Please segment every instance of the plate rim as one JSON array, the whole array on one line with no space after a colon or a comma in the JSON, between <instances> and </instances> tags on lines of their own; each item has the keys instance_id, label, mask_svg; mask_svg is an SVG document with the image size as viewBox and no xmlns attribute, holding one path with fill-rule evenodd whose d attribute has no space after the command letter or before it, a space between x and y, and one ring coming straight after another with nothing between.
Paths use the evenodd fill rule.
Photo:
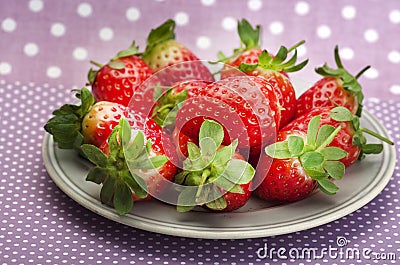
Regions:
<instances>
[{"instance_id":1,"label":"plate rim","mask_svg":"<svg viewBox=\"0 0 400 265\"><path fill-rule=\"evenodd\" d=\"M111 207L103 204L98 200L89 196L85 196L85 192L74 184L68 177L58 163L53 163L55 158L55 146L52 136L47 132L43 138L42 151L43 162L49 175L58 187L68 196L79 204L97 214L109 219L128 226L152 232L175 236L209 239L238 239L266 237L291 233L305 230L323 225L341 218L359 209L375 198L386 187L392 176L395 168L396 160L396 152L394 146L384 145L382 155L383 157L380 171L371 183L364 190L357 193L342 205L335 205L326 213L293 220L284 225L278 223L268 228L262 225L247 227L222 228L185 226L184 224L163 223L129 213L123 216L118 215ZM387 130L374 116L365 109L362 118L368 120L374 126L374 130L385 137L389 137ZM310 217L315 220L309 222ZM315 221L316 216L318 221Z\"/></svg>"}]
</instances>

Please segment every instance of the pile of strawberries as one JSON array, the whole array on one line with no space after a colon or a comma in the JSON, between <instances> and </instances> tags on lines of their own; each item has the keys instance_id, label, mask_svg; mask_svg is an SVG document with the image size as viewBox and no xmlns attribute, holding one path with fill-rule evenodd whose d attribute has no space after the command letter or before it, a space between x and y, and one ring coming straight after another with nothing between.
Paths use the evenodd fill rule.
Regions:
<instances>
[{"instance_id":1,"label":"pile of strawberries","mask_svg":"<svg viewBox=\"0 0 400 265\"><path fill-rule=\"evenodd\" d=\"M218 53L218 61L207 65L182 44L175 40L175 21L168 20L148 34L146 50L141 52L134 42L127 50L121 51L105 65L93 62L99 69L90 69L88 76L90 89L84 88L75 91L80 104L66 104L53 112L54 116L45 124L45 130L52 135L58 147L64 149L76 149L80 155L94 164L85 179L101 185L100 198L102 202L112 205L119 214L129 213L135 201L153 198L176 206L178 211L184 212L200 206L213 211L233 211L245 205L252 194L268 201L291 202L307 198L316 188L328 194L335 194L339 188L334 184L344 176L346 168L366 155L381 153L383 146L379 143L366 143L365 132L389 144L394 143L361 126L359 118L362 113L363 94L358 79L369 66L353 76L343 67L337 46L334 51L336 69L325 65L314 70L323 77L297 98L289 74L304 68L309 60L297 64L297 49L303 41L290 48L282 46L275 55L260 47L260 26L253 27L244 19L238 22L238 32L241 42L230 57ZM219 68L215 74L209 70Z\"/></svg>"}]
</instances>

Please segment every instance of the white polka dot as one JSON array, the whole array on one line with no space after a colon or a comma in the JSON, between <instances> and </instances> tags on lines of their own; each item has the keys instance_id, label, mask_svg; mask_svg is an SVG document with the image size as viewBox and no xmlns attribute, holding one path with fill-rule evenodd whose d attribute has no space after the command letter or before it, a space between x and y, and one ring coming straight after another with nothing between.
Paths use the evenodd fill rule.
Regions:
<instances>
[{"instance_id":1,"label":"white polka dot","mask_svg":"<svg viewBox=\"0 0 400 265\"><path fill-rule=\"evenodd\" d=\"M7 32L11 32L15 30L17 25L16 21L14 19L10 18L7 18L3 20L2 25L2 29Z\"/></svg>"},{"instance_id":2,"label":"white polka dot","mask_svg":"<svg viewBox=\"0 0 400 265\"><path fill-rule=\"evenodd\" d=\"M208 49L211 45L211 41L209 37L205 36L201 36L197 38L196 44L198 48L203 49Z\"/></svg>"},{"instance_id":3,"label":"white polka dot","mask_svg":"<svg viewBox=\"0 0 400 265\"><path fill-rule=\"evenodd\" d=\"M44 5L43 2L44 1L38 0L31 0L29 3L29 9L33 12L38 12L42 10Z\"/></svg>"},{"instance_id":4,"label":"white polka dot","mask_svg":"<svg viewBox=\"0 0 400 265\"><path fill-rule=\"evenodd\" d=\"M393 63L400 63L400 52L396 51L391 51L388 55L388 60Z\"/></svg>"},{"instance_id":5,"label":"white polka dot","mask_svg":"<svg viewBox=\"0 0 400 265\"><path fill-rule=\"evenodd\" d=\"M320 25L317 29L317 33L318 37L320 37L322 39L326 39L330 37L331 35L331 29L326 25Z\"/></svg>"},{"instance_id":6,"label":"white polka dot","mask_svg":"<svg viewBox=\"0 0 400 265\"><path fill-rule=\"evenodd\" d=\"M64 35L66 31L66 30L65 26L61 23L55 23L51 26L51 30L50 30L52 35L56 37L59 37Z\"/></svg>"},{"instance_id":7,"label":"white polka dot","mask_svg":"<svg viewBox=\"0 0 400 265\"><path fill-rule=\"evenodd\" d=\"M37 55L38 51L39 53L39 48L37 44L33 43L27 43L24 47L24 52L26 55L31 57Z\"/></svg>"},{"instance_id":8,"label":"white polka dot","mask_svg":"<svg viewBox=\"0 0 400 265\"><path fill-rule=\"evenodd\" d=\"M175 18L174 16L177 25L182 26L187 25L189 21L189 15L187 13L183 12L178 12L177 14L176 12Z\"/></svg>"},{"instance_id":9,"label":"white polka dot","mask_svg":"<svg viewBox=\"0 0 400 265\"><path fill-rule=\"evenodd\" d=\"M92 6L88 3L82 3L78 5L77 12L81 17L87 17L91 15L93 10L92 11Z\"/></svg>"},{"instance_id":10,"label":"white polka dot","mask_svg":"<svg viewBox=\"0 0 400 265\"><path fill-rule=\"evenodd\" d=\"M252 11L257 11L261 9L262 8L262 4L263 4L261 0L249 0L247 4L248 8Z\"/></svg>"},{"instance_id":11,"label":"white polka dot","mask_svg":"<svg viewBox=\"0 0 400 265\"><path fill-rule=\"evenodd\" d=\"M309 13L309 4L306 2L300 1L296 3L295 8L295 12L299 15L305 15Z\"/></svg>"},{"instance_id":12,"label":"white polka dot","mask_svg":"<svg viewBox=\"0 0 400 265\"><path fill-rule=\"evenodd\" d=\"M51 66L47 68L47 76L51 78L56 78L60 77L62 72L60 68L56 66Z\"/></svg>"},{"instance_id":13,"label":"white polka dot","mask_svg":"<svg viewBox=\"0 0 400 265\"><path fill-rule=\"evenodd\" d=\"M343 18L344 18L348 20L354 19L356 15L356 10L354 6L344 6L342 10L342 14Z\"/></svg>"},{"instance_id":14,"label":"white polka dot","mask_svg":"<svg viewBox=\"0 0 400 265\"><path fill-rule=\"evenodd\" d=\"M390 92L397 95L400 95L400 85L392 85L390 88Z\"/></svg>"},{"instance_id":15,"label":"white polka dot","mask_svg":"<svg viewBox=\"0 0 400 265\"><path fill-rule=\"evenodd\" d=\"M201 0L201 3L206 6L210 6L214 4L215 2L215 0Z\"/></svg>"},{"instance_id":16,"label":"white polka dot","mask_svg":"<svg viewBox=\"0 0 400 265\"><path fill-rule=\"evenodd\" d=\"M11 73L12 69L12 68L11 64L10 64L6 62L0 62L0 74L2 75L6 75Z\"/></svg>"},{"instance_id":17,"label":"white polka dot","mask_svg":"<svg viewBox=\"0 0 400 265\"><path fill-rule=\"evenodd\" d=\"M77 60L85 60L87 58L88 54L87 50L86 49L81 47L78 47L74 49L73 53L73 57Z\"/></svg>"},{"instance_id":18,"label":"white polka dot","mask_svg":"<svg viewBox=\"0 0 400 265\"><path fill-rule=\"evenodd\" d=\"M298 56L301 57L306 56L307 52L307 49L305 45L304 44L296 48Z\"/></svg>"},{"instance_id":19,"label":"white polka dot","mask_svg":"<svg viewBox=\"0 0 400 265\"><path fill-rule=\"evenodd\" d=\"M389 14L389 19L392 23L396 24L400 23L400 11L398 10L392 10Z\"/></svg>"},{"instance_id":20,"label":"white polka dot","mask_svg":"<svg viewBox=\"0 0 400 265\"><path fill-rule=\"evenodd\" d=\"M126 12L126 16L129 21L136 21L140 18L141 14L139 9L135 7L132 7L128 8Z\"/></svg>"},{"instance_id":21,"label":"white polka dot","mask_svg":"<svg viewBox=\"0 0 400 265\"><path fill-rule=\"evenodd\" d=\"M277 35L277 34L281 34L284 30L284 26L281 22L277 21L275 21L270 24L269 29L271 33Z\"/></svg>"},{"instance_id":22,"label":"white polka dot","mask_svg":"<svg viewBox=\"0 0 400 265\"><path fill-rule=\"evenodd\" d=\"M237 27L237 20L235 18L231 17L225 17L222 21L222 28L225 30L230 31L234 31Z\"/></svg>"},{"instance_id":23,"label":"white polka dot","mask_svg":"<svg viewBox=\"0 0 400 265\"><path fill-rule=\"evenodd\" d=\"M105 27L106 28L102 28L99 33L100 38L104 41L109 41L113 38L114 34L113 30L111 28Z\"/></svg>"},{"instance_id":24,"label":"white polka dot","mask_svg":"<svg viewBox=\"0 0 400 265\"><path fill-rule=\"evenodd\" d=\"M341 48L339 52L340 53L340 57L343 59L349 60L353 59L354 55L354 51L352 49L348 47L343 47L345 48Z\"/></svg>"},{"instance_id":25,"label":"white polka dot","mask_svg":"<svg viewBox=\"0 0 400 265\"><path fill-rule=\"evenodd\" d=\"M378 73L377 69L373 68L369 68L365 73L364 76L369 79L374 79L378 77L379 75L379 71Z\"/></svg>"},{"instance_id":26,"label":"white polka dot","mask_svg":"<svg viewBox=\"0 0 400 265\"><path fill-rule=\"evenodd\" d=\"M364 37L366 40L367 41L373 43L371 42L376 42L378 40L379 36L377 31L373 29L369 29L364 32Z\"/></svg>"}]
</instances>

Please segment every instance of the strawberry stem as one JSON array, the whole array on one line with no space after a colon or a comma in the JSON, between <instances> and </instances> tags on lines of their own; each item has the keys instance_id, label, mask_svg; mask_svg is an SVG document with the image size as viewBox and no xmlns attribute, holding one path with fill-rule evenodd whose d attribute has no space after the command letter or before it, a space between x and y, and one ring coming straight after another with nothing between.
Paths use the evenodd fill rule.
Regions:
<instances>
[{"instance_id":1,"label":"strawberry stem","mask_svg":"<svg viewBox=\"0 0 400 265\"><path fill-rule=\"evenodd\" d=\"M355 79L358 79L362 74L368 70L371 66L368 66L364 67L356 76L355 74Z\"/></svg>"},{"instance_id":2,"label":"strawberry stem","mask_svg":"<svg viewBox=\"0 0 400 265\"><path fill-rule=\"evenodd\" d=\"M196 198L199 198L200 197L203 186L209 176L210 176L211 172L209 169L205 169L202 174L200 182L199 187L196 193Z\"/></svg>"},{"instance_id":3,"label":"strawberry stem","mask_svg":"<svg viewBox=\"0 0 400 265\"><path fill-rule=\"evenodd\" d=\"M292 46L293 47L288 48L287 52L289 53L294 50L297 49L297 48L305 43L305 40L303 40L299 42Z\"/></svg>"},{"instance_id":4,"label":"strawberry stem","mask_svg":"<svg viewBox=\"0 0 400 265\"><path fill-rule=\"evenodd\" d=\"M376 138L383 141L384 142L390 145L394 145L394 143L388 139L366 128L360 128L359 130L368 134L375 137Z\"/></svg>"},{"instance_id":5,"label":"strawberry stem","mask_svg":"<svg viewBox=\"0 0 400 265\"><path fill-rule=\"evenodd\" d=\"M103 64L101 64L92 60L90 60L90 63L100 68L103 67Z\"/></svg>"}]
</instances>

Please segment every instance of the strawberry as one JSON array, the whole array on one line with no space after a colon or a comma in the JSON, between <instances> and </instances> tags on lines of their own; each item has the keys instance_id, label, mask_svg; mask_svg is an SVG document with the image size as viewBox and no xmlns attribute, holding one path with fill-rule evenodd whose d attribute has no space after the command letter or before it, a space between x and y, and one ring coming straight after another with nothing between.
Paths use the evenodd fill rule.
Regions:
<instances>
[{"instance_id":1,"label":"strawberry","mask_svg":"<svg viewBox=\"0 0 400 265\"><path fill-rule=\"evenodd\" d=\"M107 143L102 145L103 151L95 146L88 144L84 144L81 148L86 157L96 166L91 169L87 175L86 180L102 185L100 193L101 203L112 204L118 214L122 215L130 212L135 201L147 199L158 196L165 189L167 184L171 181L176 173L177 168L173 165L166 155L163 144L167 139L162 133L161 129L155 122L136 113L130 117L130 121L122 118L109 137ZM168 149L171 145L172 144L168 144Z\"/></svg>"},{"instance_id":2,"label":"strawberry","mask_svg":"<svg viewBox=\"0 0 400 265\"><path fill-rule=\"evenodd\" d=\"M314 116L318 115L321 117L320 121L321 125L328 125L336 127L340 125L341 129L331 143L330 146L338 147L346 151L348 155L340 160L345 166L349 166L354 163L357 159L362 160L366 154L376 154L381 152L383 147L382 144L368 144L364 135L362 134L366 133L371 135L378 139L383 141L391 145L394 145L391 141L366 128L361 127L358 116L354 115L345 107L322 107L318 108L315 108L307 113L297 118L285 127L284 130L306 131L306 125Z\"/></svg>"},{"instance_id":3,"label":"strawberry","mask_svg":"<svg viewBox=\"0 0 400 265\"><path fill-rule=\"evenodd\" d=\"M311 87L300 96L297 100L297 111L296 116L299 116L317 107L329 107L342 106L347 108L354 114L361 117L363 95L361 86L357 80L370 66L365 67L355 76L351 75L344 67L339 56L339 50L337 45L334 51L334 57L337 65L337 69L330 68L326 63L321 67L316 68L315 71L324 77L319 80Z\"/></svg>"},{"instance_id":4,"label":"strawberry","mask_svg":"<svg viewBox=\"0 0 400 265\"><path fill-rule=\"evenodd\" d=\"M156 72L163 85L170 86L176 82L190 80L195 80L214 81L214 77L208 69L193 52L181 43L175 40L175 20L169 19L157 28L151 30L147 38L147 45L142 57L145 62Z\"/></svg>"},{"instance_id":5,"label":"strawberry","mask_svg":"<svg viewBox=\"0 0 400 265\"><path fill-rule=\"evenodd\" d=\"M155 104L151 112L152 117L160 126L165 127L171 125L175 123L176 115L179 109L181 104L186 100L194 97L198 97L205 88L205 87L211 83L207 81L196 80L191 81L181 81L174 84L170 87L156 87L154 95Z\"/></svg>"},{"instance_id":6,"label":"strawberry","mask_svg":"<svg viewBox=\"0 0 400 265\"><path fill-rule=\"evenodd\" d=\"M252 166L246 162L240 154L235 152L238 141L234 140L231 145L225 146L221 145L224 137L224 132L222 126L217 122L210 120L205 120L202 124L199 133L199 146L189 141L187 145L188 153L188 157L183 163L183 171L176 175L175 179L175 183L182 185L180 191L177 201L177 210L181 212L189 211L198 205L214 211L232 211L240 208L249 200L251 193L251 181L255 172Z\"/></svg>"},{"instance_id":7,"label":"strawberry","mask_svg":"<svg viewBox=\"0 0 400 265\"><path fill-rule=\"evenodd\" d=\"M176 149L176 154L177 152L179 158L182 160L186 159L188 156L188 146L187 148L188 142L191 142L197 145L198 145L198 139L194 139L189 137L181 132L178 128L174 128L174 129L171 135L172 141L174 142Z\"/></svg>"},{"instance_id":8,"label":"strawberry","mask_svg":"<svg viewBox=\"0 0 400 265\"><path fill-rule=\"evenodd\" d=\"M88 111L84 117L82 121L82 134L84 138L84 142L87 143L92 144L98 147L104 142L106 141L109 136L116 125L118 125L120 119L128 116L128 111L126 107L120 104L112 102L104 101L99 101L94 104Z\"/></svg>"},{"instance_id":9,"label":"strawberry","mask_svg":"<svg viewBox=\"0 0 400 265\"><path fill-rule=\"evenodd\" d=\"M238 20L237 29L240 40L240 47L235 49L232 55L228 57L221 52L218 53L219 62L225 63L224 67L221 72L221 79L237 74L234 70L239 68L241 63L250 64L258 64L258 56L261 54L262 50L260 46L260 36L261 26L257 24L255 28L245 19L243 19L239 21Z\"/></svg>"},{"instance_id":10,"label":"strawberry","mask_svg":"<svg viewBox=\"0 0 400 265\"><path fill-rule=\"evenodd\" d=\"M252 64L240 63L239 69L248 75L262 77L271 83L278 98L281 110L281 121L278 128L281 128L291 121L295 117L296 111L296 96L294 88L286 73L299 71L309 62L306 60L296 65L297 55L297 47L305 42L300 42L288 49L282 45L277 53L274 57L265 50L261 52L258 58L258 63ZM290 51L294 50L294 54L288 61L286 59Z\"/></svg>"},{"instance_id":11,"label":"strawberry","mask_svg":"<svg viewBox=\"0 0 400 265\"><path fill-rule=\"evenodd\" d=\"M295 66L297 58L297 47L303 44L304 41L300 42L288 49L283 45L275 56L261 49L260 40L260 33L261 29L260 24L253 28L247 20L243 19L238 22L238 32L241 42L241 47L234 50L233 56L227 57L221 53L218 54L219 62L227 63L221 71L221 78L223 79L232 76L242 75L243 71L246 75L261 76L271 82L277 95L281 109L281 124L278 125L280 129L294 118L296 111L296 96L295 91L288 77L287 72L299 71L307 64L307 60ZM296 52L292 58L285 62L287 56L293 49Z\"/></svg>"},{"instance_id":12,"label":"strawberry","mask_svg":"<svg viewBox=\"0 0 400 265\"><path fill-rule=\"evenodd\" d=\"M95 101L94 97L88 89L84 87L80 90L76 90L75 96L79 99L81 105L69 104L65 104L58 109L53 112L53 117L48 120L44 128L47 132L53 136L54 141L60 149L75 149L79 150L81 144L83 143L84 137L82 133L82 122L87 113L90 111Z\"/></svg>"},{"instance_id":13,"label":"strawberry","mask_svg":"<svg viewBox=\"0 0 400 265\"><path fill-rule=\"evenodd\" d=\"M258 170L256 178L264 179L254 192L259 197L266 200L273 201L291 202L303 199L309 196L317 186L324 192L328 194L336 194L338 187L330 179L341 179L345 171L345 166L339 159L346 157L347 152L340 148L329 146L340 130L341 126L335 127L328 125L324 125L319 128L321 116L314 116L308 123L308 131L291 129L284 129L280 131L277 138L277 142L266 147L262 160L273 158L271 168ZM299 118L298 123L307 124L306 118Z\"/></svg>"},{"instance_id":14,"label":"strawberry","mask_svg":"<svg viewBox=\"0 0 400 265\"><path fill-rule=\"evenodd\" d=\"M133 42L130 48L120 52L105 65L102 65L92 61L92 63L100 67L97 71L90 69L88 76L89 82L92 87L92 92L96 101L106 101L115 102L127 106L136 90L141 86L143 82L153 75L152 69L144 62L142 58L138 56L138 46Z\"/></svg>"},{"instance_id":15,"label":"strawberry","mask_svg":"<svg viewBox=\"0 0 400 265\"><path fill-rule=\"evenodd\" d=\"M273 141L275 136L280 119L280 110L277 103L277 99L269 82L262 78L247 76L238 76L224 79L210 84L205 88L203 93L198 97L194 97L184 102L178 112L176 120L176 126L184 134L195 140L198 136L201 125L205 119L212 119L222 124L224 131L224 136L223 145L227 145L231 143L233 139L238 139L238 144L239 148L259 148Z\"/></svg>"}]
</instances>

